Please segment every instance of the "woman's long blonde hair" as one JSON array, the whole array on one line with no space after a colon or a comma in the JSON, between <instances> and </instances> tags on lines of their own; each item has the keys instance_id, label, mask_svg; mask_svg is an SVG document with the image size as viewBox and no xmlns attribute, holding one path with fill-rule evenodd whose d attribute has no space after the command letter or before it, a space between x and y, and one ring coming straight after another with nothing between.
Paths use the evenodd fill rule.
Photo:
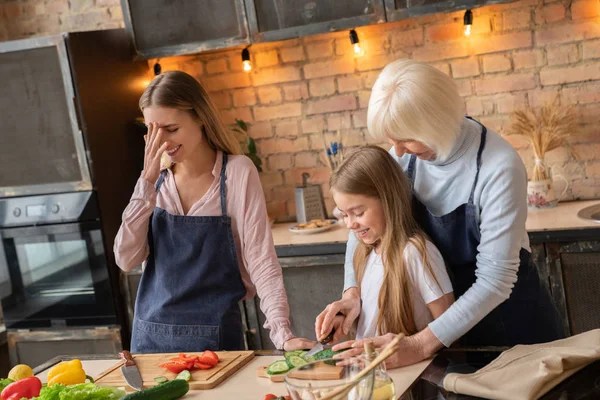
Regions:
<instances>
[{"instance_id":1,"label":"woman's long blonde hair","mask_svg":"<svg viewBox=\"0 0 600 400\"><path fill-rule=\"evenodd\" d=\"M187 73L180 71L170 71L161 74L154 78L142 95L139 101L139 106L142 111L147 107L154 106L173 108L189 112L202 126L203 133L211 147L229 154L242 154L241 147L233 131L227 128L222 119L219 112L206 91L198 81ZM165 152L161 159L161 168L168 168L172 164Z\"/></svg>"},{"instance_id":2,"label":"woman's long blonde hair","mask_svg":"<svg viewBox=\"0 0 600 400\"><path fill-rule=\"evenodd\" d=\"M385 218L386 227L381 240L381 252L384 269L383 281L378 300L379 311L377 322L379 334L391 333L411 335L417 332L412 309L410 290L411 286L404 255L404 251L409 242L417 248L430 275L434 277L427 255L426 246L426 235L417 224L412 214L410 185L400 166L389 153L377 146L364 146L352 153L331 176L330 183L331 190L340 193L368 196L380 200ZM353 264L359 288L365 272L367 259L374 247L359 241L353 257Z\"/></svg>"}]
</instances>

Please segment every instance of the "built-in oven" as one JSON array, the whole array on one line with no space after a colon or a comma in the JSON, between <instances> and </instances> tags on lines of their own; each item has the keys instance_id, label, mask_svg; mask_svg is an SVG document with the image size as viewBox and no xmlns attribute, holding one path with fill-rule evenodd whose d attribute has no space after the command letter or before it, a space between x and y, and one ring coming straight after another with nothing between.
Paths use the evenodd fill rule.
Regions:
<instances>
[{"instance_id":1,"label":"built-in oven","mask_svg":"<svg viewBox=\"0 0 600 400\"><path fill-rule=\"evenodd\" d=\"M6 329L64 328L74 326L109 326L117 323L101 226L94 191L0 199L0 296Z\"/></svg>"}]
</instances>

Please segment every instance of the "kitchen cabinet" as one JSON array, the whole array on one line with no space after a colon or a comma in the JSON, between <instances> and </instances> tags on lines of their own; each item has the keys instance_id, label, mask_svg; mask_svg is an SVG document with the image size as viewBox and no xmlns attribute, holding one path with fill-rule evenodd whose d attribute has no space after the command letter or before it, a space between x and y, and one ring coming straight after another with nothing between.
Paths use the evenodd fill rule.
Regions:
<instances>
[{"instance_id":1,"label":"kitchen cabinet","mask_svg":"<svg viewBox=\"0 0 600 400\"><path fill-rule=\"evenodd\" d=\"M337 0L304 0L296 1L274 0L245 0L252 42L274 41L351 28L385 22L385 14L383 0L348 0L341 2Z\"/></svg>"},{"instance_id":2,"label":"kitchen cabinet","mask_svg":"<svg viewBox=\"0 0 600 400\"><path fill-rule=\"evenodd\" d=\"M507 2L506 0L385 0L385 9L387 20L390 22L429 14L442 13L475 8L491 4Z\"/></svg>"},{"instance_id":3,"label":"kitchen cabinet","mask_svg":"<svg viewBox=\"0 0 600 400\"><path fill-rule=\"evenodd\" d=\"M134 41L137 52L142 58L155 58L195 53L247 44L250 42L246 15L243 0L206 0L202 1L192 0L120 0L126 27Z\"/></svg>"}]
</instances>

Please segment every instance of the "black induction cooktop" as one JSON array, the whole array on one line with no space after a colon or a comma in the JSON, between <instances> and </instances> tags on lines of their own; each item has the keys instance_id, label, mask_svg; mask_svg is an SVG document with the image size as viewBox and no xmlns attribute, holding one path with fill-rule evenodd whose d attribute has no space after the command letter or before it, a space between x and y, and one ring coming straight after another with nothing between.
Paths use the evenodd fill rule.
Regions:
<instances>
[{"instance_id":1,"label":"black induction cooktop","mask_svg":"<svg viewBox=\"0 0 600 400\"><path fill-rule=\"evenodd\" d=\"M488 364L501 354L501 351L478 350L453 350L449 349L440 353L426 369L415 383L401 396L399 400L473 400L482 398L452 393L445 391L442 386L443 378L449 373L471 373L476 371ZM541 400L600 400L600 361L596 361L564 381L539 399Z\"/></svg>"}]
</instances>

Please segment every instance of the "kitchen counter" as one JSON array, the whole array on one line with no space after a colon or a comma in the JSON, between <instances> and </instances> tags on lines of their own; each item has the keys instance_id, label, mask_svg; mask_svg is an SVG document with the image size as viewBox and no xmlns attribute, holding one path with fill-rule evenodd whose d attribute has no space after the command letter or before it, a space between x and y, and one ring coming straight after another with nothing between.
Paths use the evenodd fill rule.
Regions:
<instances>
[{"instance_id":1,"label":"kitchen counter","mask_svg":"<svg viewBox=\"0 0 600 400\"><path fill-rule=\"evenodd\" d=\"M543 239L551 239L558 236L562 237L566 236L579 238L583 235L593 235L600 236L600 224L577 217L577 213L583 208L600 203L600 200L579 201L559 203L557 207L548 209L529 209L526 227L532 240ZM289 228L296 223L285 223L283 224L275 224L272 229L274 242L279 256L293 256L308 255L297 247L320 245L327 245L326 249L315 249L317 253L312 252L311 255L330 254L345 248L345 244L348 238L349 230L342 224L338 224L329 230L321 233L311 234L302 234L290 232ZM288 248L290 246L296 247L295 251Z\"/></svg>"}]
</instances>

